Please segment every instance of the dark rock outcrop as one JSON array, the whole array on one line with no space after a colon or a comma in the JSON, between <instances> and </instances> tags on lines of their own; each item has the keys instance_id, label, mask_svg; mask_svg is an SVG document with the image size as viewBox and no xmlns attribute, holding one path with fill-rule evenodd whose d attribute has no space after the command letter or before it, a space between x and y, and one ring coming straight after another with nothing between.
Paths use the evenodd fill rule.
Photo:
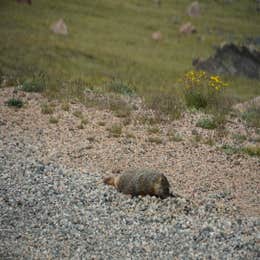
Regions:
<instances>
[{"instance_id":1,"label":"dark rock outcrop","mask_svg":"<svg viewBox=\"0 0 260 260\"><path fill-rule=\"evenodd\" d=\"M260 52L256 50L251 49L246 46L238 46L232 43L226 44L216 50L215 56L207 58L206 60L198 59L193 60L193 64L197 70L204 70L216 74L222 74L244 76L250 78L256 79L260 79Z\"/></svg>"}]
</instances>

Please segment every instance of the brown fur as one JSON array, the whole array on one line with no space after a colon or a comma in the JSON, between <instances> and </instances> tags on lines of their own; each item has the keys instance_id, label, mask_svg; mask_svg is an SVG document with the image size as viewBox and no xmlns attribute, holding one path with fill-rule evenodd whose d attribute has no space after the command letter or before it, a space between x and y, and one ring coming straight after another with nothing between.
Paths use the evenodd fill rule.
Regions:
<instances>
[{"instance_id":1,"label":"brown fur","mask_svg":"<svg viewBox=\"0 0 260 260\"><path fill-rule=\"evenodd\" d=\"M130 170L118 176L111 176L107 177L103 180L105 184L114 186L117 190L125 194L129 194L133 196L144 195L142 196L148 195L155 196L163 198L170 196L169 187L169 183L166 177L162 174L152 170L144 169L138 170Z\"/></svg>"}]
</instances>

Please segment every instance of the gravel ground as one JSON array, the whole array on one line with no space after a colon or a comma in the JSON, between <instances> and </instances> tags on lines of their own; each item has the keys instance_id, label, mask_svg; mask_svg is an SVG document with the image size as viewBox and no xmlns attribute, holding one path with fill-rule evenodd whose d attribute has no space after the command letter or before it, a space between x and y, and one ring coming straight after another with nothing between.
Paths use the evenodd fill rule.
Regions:
<instances>
[{"instance_id":1,"label":"gravel ground","mask_svg":"<svg viewBox=\"0 0 260 260\"><path fill-rule=\"evenodd\" d=\"M4 88L0 93L0 259L231 259L260 259L259 244L259 159L242 155L227 156L213 147L198 143L194 145L190 140L196 119L188 116L170 125L160 126L160 135L164 142L159 145L148 143L147 126L132 123L123 129L123 135L119 138L110 138L107 129L111 124L121 121L109 111L100 111L93 108L86 108L78 104L72 104L69 112L61 111L59 103L55 107L55 117L59 118L59 124L49 124L49 115L41 114L41 104L49 101L38 94L20 92L14 93L12 88ZM165 173L169 179L174 192L183 195L162 200L154 197L138 197L132 199L101 183L102 178L113 171L117 172L129 167L149 167ZM7 107L4 102L16 95L24 101L26 106L19 110ZM240 123L227 126L230 133L248 133L252 138L255 134L254 129L247 129ZM170 142L167 138L168 129L178 130L185 140L181 142ZM89 122L84 129L78 129L79 120L72 113L79 110ZM130 139L125 135L129 131L135 134L135 138ZM212 133L203 130L202 135L206 136ZM101 120L105 125L100 125Z\"/></svg>"},{"instance_id":2,"label":"gravel ground","mask_svg":"<svg viewBox=\"0 0 260 260\"><path fill-rule=\"evenodd\" d=\"M152 197L131 198L119 193L112 188L99 183L102 175L85 172L77 172L52 163L43 163L39 161L41 149L41 139L37 142L25 135L17 136L11 134L3 136L0 141L0 259L63 259L67 258L76 259L218 259L259 259L259 219L255 218L223 215L219 214L216 207L214 198L208 198L203 205L197 206L180 197L162 200Z\"/></svg>"}]
</instances>

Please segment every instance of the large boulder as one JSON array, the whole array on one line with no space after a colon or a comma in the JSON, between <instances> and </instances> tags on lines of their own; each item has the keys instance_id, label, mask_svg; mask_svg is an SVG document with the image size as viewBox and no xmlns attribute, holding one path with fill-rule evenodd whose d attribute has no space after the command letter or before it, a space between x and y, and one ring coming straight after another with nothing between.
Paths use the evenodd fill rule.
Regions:
<instances>
[{"instance_id":1,"label":"large boulder","mask_svg":"<svg viewBox=\"0 0 260 260\"><path fill-rule=\"evenodd\" d=\"M260 79L260 52L254 49L252 49L246 46L238 46L232 43L228 44L225 44L221 47L217 48L215 55L204 60L200 58L193 60L193 64L197 70L204 70L216 74L222 74L244 76L249 78Z\"/></svg>"}]
</instances>

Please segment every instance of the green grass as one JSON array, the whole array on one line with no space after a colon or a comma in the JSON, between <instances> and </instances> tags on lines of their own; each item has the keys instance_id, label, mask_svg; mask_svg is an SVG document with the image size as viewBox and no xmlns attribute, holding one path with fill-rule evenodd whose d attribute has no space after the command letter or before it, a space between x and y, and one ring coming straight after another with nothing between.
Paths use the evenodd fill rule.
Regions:
<instances>
[{"instance_id":1,"label":"green grass","mask_svg":"<svg viewBox=\"0 0 260 260\"><path fill-rule=\"evenodd\" d=\"M164 0L160 9L150 0L102 0L98 1L86 0L71 1L67 0L36 0L31 6L19 4L14 1L2 0L0 11L0 71L5 75L13 76L25 83L38 73L46 74L46 95L57 97L70 96L77 96L83 99L82 94L87 87L96 90L96 86L107 82L111 91L128 94L135 90L140 95L154 108L170 114L173 119L181 115L177 105L173 105L180 100L176 91L172 91L173 87L178 79L183 76L184 72L192 68L192 59L196 57L205 58L214 53L213 47L232 38L238 43L247 37L252 37L260 35L260 16L255 10L255 1L234 0L232 4L224 4L224 1L211 1L201 0L202 15L197 18L191 18L186 15L186 9L191 0ZM240 100L244 100L260 94L260 82L239 78L227 78L231 86L229 90L230 94ZM62 16L68 27L69 34L65 36L56 35L50 32L50 25ZM190 21L196 26L198 33L186 37L179 35L178 29L181 23ZM160 30L163 36L162 41L156 42L150 39L152 32ZM176 102L172 102L168 93L175 97Z\"/></svg>"},{"instance_id":2,"label":"green grass","mask_svg":"<svg viewBox=\"0 0 260 260\"><path fill-rule=\"evenodd\" d=\"M260 146L244 146L246 147L233 146L225 144L221 148L226 154L231 155L238 153L242 153L246 154L250 156L255 156L259 157L260 155Z\"/></svg>"},{"instance_id":3,"label":"green grass","mask_svg":"<svg viewBox=\"0 0 260 260\"><path fill-rule=\"evenodd\" d=\"M208 129L211 130L217 128L218 125L217 124L213 118L203 118L199 120L198 121L196 124L196 126L204 129Z\"/></svg>"},{"instance_id":4,"label":"green grass","mask_svg":"<svg viewBox=\"0 0 260 260\"><path fill-rule=\"evenodd\" d=\"M18 108L22 108L24 104L22 100L18 98L13 98L9 99L6 103L7 106L12 107Z\"/></svg>"},{"instance_id":5,"label":"green grass","mask_svg":"<svg viewBox=\"0 0 260 260\"><path fill-rule=\"evenodd\" d=\"M110 128L106 129L109 131L109 135L112 137L116 137L117 138L121 136L122 132L122 126L119 124L113 124Z\"/></svg>"},{"instance_id":6,"label":"green grass","mask_svg":"<svg viewBox=\"0 0 260 260\"><path fill-rule=\"evenodd\" d=\"M247 111L242 114L242 118L246 121L249 126L253 126L257 128L260 128L260 107L256 107L252 106L252 107L247 110Z\"/></svg>"},{"instance_id":7,"label":"green grass","mask_svg":"<svg viewBox=\"0 0 260 260\"><path fill-rule=\"evenodd\" d=\"M49 123L53 124L57 124L59 121L59 119L53 116L52 115L49 119Z\"/></svg>"},{"instance_id":8,"label":"green grass","mask_svg":"<svg viewBox=\"0 0 260 260\"><path fill-rule=\"evenodd\" d=\"M47 103L43 103L41 106L41 110L42 114L53 114L54 113L54 109L51 105Z\"/></svg>"}]
</instances>

